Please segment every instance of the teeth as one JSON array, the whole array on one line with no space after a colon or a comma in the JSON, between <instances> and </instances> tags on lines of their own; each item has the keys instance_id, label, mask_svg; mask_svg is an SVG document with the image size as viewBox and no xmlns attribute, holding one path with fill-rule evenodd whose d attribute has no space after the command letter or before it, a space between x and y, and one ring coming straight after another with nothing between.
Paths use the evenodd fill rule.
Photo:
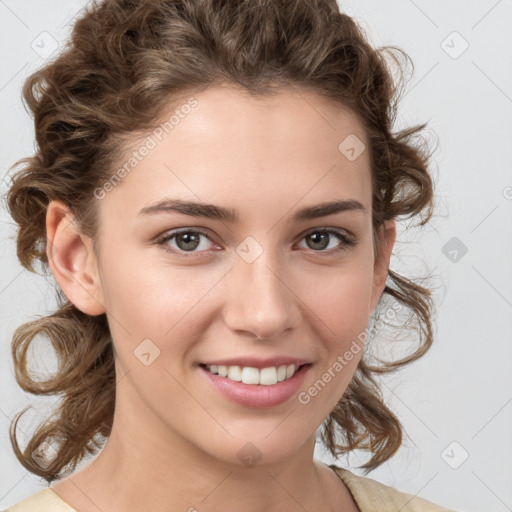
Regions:
<instances>
[{"instance_id":1,"label":"teeth","mask_svg":"<svg viewBox=\"0 0 512 512\"><path fill-rule=\"evenodd\" d=\"M227 377L231 380L235 381L239 381L238 382L242 380L242 372L240 367L238 366L229 366L228 369Z\"/></svg>"},{"instance_id":2,"label":"teeth","mask_svg":"<svg viewBox=\"0 0 512 512\"><path fill-rule=\"evenodd\" d=\"M282 365L278 367L268 367L260 370L252 367L229 366L217 365L206 365L206 367L211 373L216 374L222 377L226 377L231 380L251 385L272 385L290 378L294 375L299 366L293 365Z\"/></svg>"}]
</instances>

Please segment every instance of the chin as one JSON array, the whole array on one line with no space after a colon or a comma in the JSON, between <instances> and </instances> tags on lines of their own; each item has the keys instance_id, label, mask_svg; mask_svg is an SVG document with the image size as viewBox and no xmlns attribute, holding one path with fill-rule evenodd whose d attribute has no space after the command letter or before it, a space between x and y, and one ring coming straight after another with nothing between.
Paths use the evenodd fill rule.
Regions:
<instances>
[{"instance_id":1,"label":"chin","mask_svg":"<svg viewBox=\"0 0 512 512\"><path fill-rule=\"evenodd\" d=\"M271 429L247 428L244 432L229 438L224 437L216 442L214 438L209 438L210 445L206 448L211 455L229 464L250 468L255 466L279 464L293 457L300 451L304 449L304 444L310 440L312 444L311 453L313 453L315 437L314 432L309 436L305 437L303 432L294 436L290 434L289 427L285 421L276 428L275 424ZM213 445L217 448L212 452Z\"/></svg>"}]
</instances>

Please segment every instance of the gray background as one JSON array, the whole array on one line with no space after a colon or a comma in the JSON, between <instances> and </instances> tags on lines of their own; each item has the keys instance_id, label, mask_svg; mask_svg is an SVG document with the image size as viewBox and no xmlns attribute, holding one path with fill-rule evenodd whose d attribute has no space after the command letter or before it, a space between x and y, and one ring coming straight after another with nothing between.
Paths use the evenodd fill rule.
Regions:
<instances>
[{"instance_id":1,"label":"gray background","mask_svg":"<svg viewBox=\"0 0 512 512\"><path fill-rule=\"evenodd\" d=\"M511 464L512 444L511 314L512 302L512 166L512 1L487 0L362 0L340 2L342 10L355 17L375 45L393 44L407 50L416 68L408 83L397 126L429 121L426 137L435 145L433 172L437 183L438 213L427 229L406 231L401 225L391 268L411 276L436 275L435 297L439 311L435 323L436 343L424 358L398 373L383 380L384 395L407 429L403 446L392 460L371 473L370 477L454 509L468 512L512 510ZM0 0L0 152L2 197L7 190L6 170L19 158L33 154L33 127L21 101L20 89L24 79L44 62L50 52L66 39L74 14L86 3L82 0L27 1ZM11 417L28 403L35 407L20 424L27 434L51 408L51 401L26 394L15 384L9 343L17 325L53 311L55 304L51 282L22 269L16 258L14 241L15 225L1 205L1 239L0 306L2 326L0 344L0 510L45 487L44 481L27 472L14 458L7 434ZM338 462L355 470L365 458L356 453ZM327 462L333 461L317 444L317 457ZM40 364L51 366L51 356Z\"/></svg>"}]
</instances>

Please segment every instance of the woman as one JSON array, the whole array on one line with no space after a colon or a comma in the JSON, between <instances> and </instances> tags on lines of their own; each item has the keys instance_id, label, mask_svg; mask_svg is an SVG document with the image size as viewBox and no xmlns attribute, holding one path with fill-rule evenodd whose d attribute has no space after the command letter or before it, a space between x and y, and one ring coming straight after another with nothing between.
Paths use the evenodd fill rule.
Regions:
<instances>
[{"instance_id":1,"label":"woman","mask_svg":"<svg viewBox=\"0 0 512 512\"><path fill-rule=\"evenodd\" d=\"M430 291L389 269L398 217L408 215L427 223L433 209L433 184L427 168L429 156L408 139L426 125L393 134L395 86L383 52L372 48L352 19L340 13L335 0L244 1L240 0L108 0L91 5L76 22L69 47L54 61L27 79L23 94L35 117L38 153L24 161L7 195L11 215L19 225L18 256L29 270L37 259L49 268L59 285L59 311L16 329L13 344L16 378L24 390L40 394L59 393L63 397L56 416L37 430L22 452L16 440L16 416L10 436L17 457L26 468L54 485L9 508L9 512L25 511L248 510L441 511L446 509L341 468L314 460L315 432L323 425L322 440L334 456L362 448L371 454L363 468L368 472L391 458L401 445L402 426L383 401L373 375L398 368L422 356L432 343ZM407 310L419 323L420 347L403 359L388 363L370 360L370 345L385 320ZM59 357L59 372L44 382L30 380L26 350L36 334L48 335ZM89 465L72 473L85 454L95 454L104 442L103 449Z\"/></svg>"}]
</instances>

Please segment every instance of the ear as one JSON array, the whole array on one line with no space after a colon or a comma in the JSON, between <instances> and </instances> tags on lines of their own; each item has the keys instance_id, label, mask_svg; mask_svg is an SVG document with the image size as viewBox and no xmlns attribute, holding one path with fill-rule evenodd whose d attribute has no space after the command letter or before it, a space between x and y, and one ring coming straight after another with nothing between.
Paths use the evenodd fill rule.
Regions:
<instances>
[{"instance_id":1,"label":"ear","mask_svg":"<svg viewBox=\"0 0 512 512\"><path fill-rule=\"evenodd\" d=\"M82 312L93 316L105 313L104 300L99 277L97 261L92 245L92 240L78 231L75 218L70 209L60 201L54 200L49 203L46 215L47 255L50 268L58 284L68 299Z\"/></svg>"},{"instance_id":2,"label":"ear","mask_svg":"<svg viewBox=\"0 0 512 512\"><path fill-rule=\"evenodd\" d=\"M379 254L374 263L374 273L370 309L370 313L373 313L385 287L388 274L389 265L391 254L396 238L396 224L395 220L387 220L381 227L377 236L377 243L379 246Z\"/></svg>"}]
</instances>

